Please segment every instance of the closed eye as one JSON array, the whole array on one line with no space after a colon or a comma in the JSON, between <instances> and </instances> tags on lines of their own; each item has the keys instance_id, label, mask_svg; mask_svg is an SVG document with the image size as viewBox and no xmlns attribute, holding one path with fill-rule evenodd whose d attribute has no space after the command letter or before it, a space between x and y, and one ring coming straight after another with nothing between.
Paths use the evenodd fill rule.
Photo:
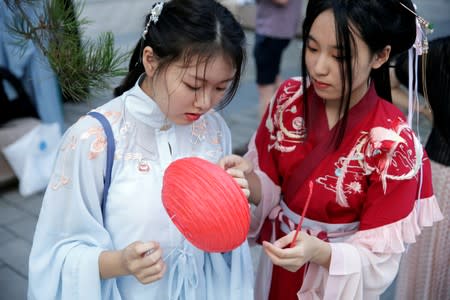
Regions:
<instances>
[{"instance_id":1,"label":"closed eye","mask_svg":"<svg viewBox=\"0 0 450 300\"><path fill-rule=\"evenodd\" d=\"M194 86L187 83L184 83L188 89L192 90L193 91L197 91L201 89L201 86Z\"/></svg>"},{"instance_id":2,"label":"closed eye","mask_svg":"<svg viewBox=\"0 0 450 300\"><path fill-rule=\"evenodd\" d=\"M310 52L314 52L319 51L317 49L313 47L308 45L307 48Z\"/></svg>"}]
</instances>

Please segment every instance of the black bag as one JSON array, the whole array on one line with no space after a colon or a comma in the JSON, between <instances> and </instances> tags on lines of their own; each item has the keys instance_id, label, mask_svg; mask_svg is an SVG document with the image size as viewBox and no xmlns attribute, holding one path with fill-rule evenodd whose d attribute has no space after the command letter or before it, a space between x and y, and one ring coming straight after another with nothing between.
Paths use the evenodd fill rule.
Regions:
<instances>
[{"instance_id":1,"label":"black bag","mask_svg":"<svg viewBox=\"0 0 450 300\"><path fill-rule=\"evenodd\" d=\"M7 69L3 67L0 67L0 126L11 120L18 118L29 117L39 118L36 109L33 105L20 80ZM5 91L4 82L8 82L15 90L18 98L13 99L9 99Z\"/></svg>"}]
</instances>

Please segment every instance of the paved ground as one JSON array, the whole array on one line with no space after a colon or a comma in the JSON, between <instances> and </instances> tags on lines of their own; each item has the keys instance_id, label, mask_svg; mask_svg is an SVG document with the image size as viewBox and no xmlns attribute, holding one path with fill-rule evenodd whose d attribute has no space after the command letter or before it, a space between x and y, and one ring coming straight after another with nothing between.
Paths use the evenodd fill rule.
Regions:
<instances>
[{"instance_id":1,"label":"paved ground","mask_svg":"<svg viewBox=\"0 0 450 300\"><path fill-rule=\"evenodd\" d=\"M17 187L13 186L0 190L0 300L17 300L26 299L28 260L32 239L42 200L42 193L24 199L18 194ZM87 36L95 36L98 32L111 31L115 34L117 46L125 50L131 48L140 34L143 14L149 8L149 1L137 0L130 2L115 0L86 0L83 15L88 19L94 21L86 29ZM258 124L257 101L256 87L254 83L254 68L251 53L253 42L253 32L247 30L249 55L248 63L241 86L234 101L222 112L230 127L233 135L234 148L239 149L245 145ZM450 0L422 0L416 2L423 17L427 18L435 24L437 28L433 38L450 33ZM66 123L71 124L81 115L87 112L91 107L95 107L111 97L109 92L105 92L101 95L97 95L87 104L65 104L65 111ZM294 40L289 46L284 56L282 67L282 74L285 78L299 73L299 52L301 44L298 40ZM247 18L245 14L240 18Z\"/></svg>"}]
</instances>

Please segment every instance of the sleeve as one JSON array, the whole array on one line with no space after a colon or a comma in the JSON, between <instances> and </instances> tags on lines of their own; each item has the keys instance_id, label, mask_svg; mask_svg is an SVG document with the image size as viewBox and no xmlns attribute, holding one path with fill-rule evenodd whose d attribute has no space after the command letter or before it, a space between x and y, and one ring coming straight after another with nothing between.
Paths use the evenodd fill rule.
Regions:
<instances>
[{"instance_id":1,"label":"sleeve","mask_svg":"<svg viewBox=\"0 0 450 300\"><path fill-rule=\"evenodd\" d=\"M401 125L398 137L388 142L377 138L378 132L371 130L366 161L367 169L373 171L369 177L369 186L367 196L362 211L359 230L344 242L338 243L330 243L332 251L330 267L328 271L316 265L311 264L306 276L305 281L299 293L302 299L310 299L316 297L320 297L324 299L375 299L387 289L396 276L401 256L405 249L404 244L415 242L415 237L420 234L422 226L430 226L435 222L441 220L442 216L433 193L431 179L431 170L429 161L420 144L410 129ZM317 291L323 291L323 295L317 295Z\"/></svg>"},{"instance_id":2,"label":"sleeve","mask_svg":"<svg viewBox=\"0 0 450 300\"><path fill-rule=\"evenodd\" d=\"M263 226L265 220L278 205L280 201L282 179L279 171L280 157L280 153L279 149L284 149L283 145L279 144L279 140L278 132L283 125L280 123L282 118L279 114L279 106L287 107L297 100L302 94L302 82L301 78L297 77L288 79L280 85L275 95L271 100L256 132L250 141L245 157L253 163L255 174L259 177L261 184L261 192L262 198L258 206L252 206L251 219L251 224L249 237L252 241L257 238Z\"/></svg>"},{"instance_id":3,"label":"sleeve","mask_svg":"<svg viewBox=\"0 0 450 300\"><path fill-rule=\"evenodd\" d=\"M369 158L366 152L366 169L373 171L369 176L369 186L366 200L363 206L360 221L360 227L352 241L367 248L376 253L401 253L405 250L404 243L415 243L415 236L419 235L422 227L429 226L443 218L442 214L438 206L433 190L430 162L420 143L410 128L404 124L400 124L398 129L393 131L398 133L398 138L391 138L399 143L388 143L386 139L382 140L377 128L372 129L370 133L370 139L375 141L371 147L370 141L368 147L370 153L377 153Z\"/></svg>"},{"instance_id":4,"label":"sleeve","mask_svg":"<svg viewBox=\"0 0 450 300\"><path fill-rule=\"evenodd\" d=\"M220 129L219 129L222 135L222 143L223 155L228 155L232 153L232 141L230 129L224 119L218 114L217 115L218 119L219 117L219 125Z\"/></svg>"},{"instance_id":5,"label":"sleeve","mask_svg":"<svg viewBox=\"0 0 450 300\"><path fill-rule=\"evenodd\" d=\"M259 164L258 153L255 142L255 134L251 139L249 145L249 150L244 157L251 161L254 167L254 170L261 183L261 192L262 198L258 206L251 205L251 221L249 234L248 238L252 241L256 240L263 225L265 220L269 215L273 208L277 206L280 200L281 187L274 183L268 175L260 169Z\"/></svg>"},{"instance_id":6,"label":"sleeve","mask_svg":"<svg viewBox=\"0 0 450 300\"><path fill-rule=\"evenodd\" d=\"M103 188L103 177L106 164L106 139L100 124L95 120L89 117L84 117L67 131L62 140L52 177L45 194L35 233L29 260L29 280L28 299L120 299L116 284L115 279L101 280L99 274L98 258L101 252L107 249L113 249L112 242L109 234L103 226L103 219L100 206L100 201Z\"/></svg>"}]
</instances>

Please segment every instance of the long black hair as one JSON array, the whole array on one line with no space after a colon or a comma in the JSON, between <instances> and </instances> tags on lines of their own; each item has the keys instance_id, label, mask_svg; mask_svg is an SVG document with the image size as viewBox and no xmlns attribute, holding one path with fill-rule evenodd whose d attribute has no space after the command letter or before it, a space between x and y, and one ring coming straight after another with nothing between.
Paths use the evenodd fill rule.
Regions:
<instances>
[{"instance_id":1,"label":"long black hair","mask_svg":"<svg viewBox=\"0 0 450 300\"><path fill-rule=\"evenodd\" d=\"M308 2L303 28L302 71L303 79L308 77L305 60L306 47L312 25L317 17L326 10L330 10L334 13L335 22L337 47L345 54L340 66L340 72L342 80L342 91L339 111L339 115L343 114L335 139L335 147L339 146L345 133L351 96L351 88L353 83L352 72L347 70L352 70L352 57L357 56L352 30L356 30L362 39L368 46L372 55L384 49L387 45L391 45L391 57L411 47L415 40L416 34L415 16L410 12L400 5L400 1L414 12L415 10L410 0L315 0ZM389 76L389 60L379 68L372 70L370 76L374 83L377 94L388 101L392 102ZM303 87L305 102L305 122L309 124L306 83Z\"/></svg>"},{"instance_id":2,"label":"long black hair","mask_svg":"<svg viewBox=\"0 0 450 300\"><path fill-rule=\"evenodd\" d=\"M230 11L218 2L211 0L171 0L165 3L156 23L152 22L148 27L147 33L138 41L131 58L129 65L129 73L113 93L117 96L133 87L141 74L145 72L141 59L143 49L147 46L151 47L159 60L158 70L163 70L173 62L180 60L188 65L194 56L198 57L198 62L207 61L218 54L222 54L229 58L236 70L235 75L224 97L216 108L219 109L225 107L233 98L237 90L246 59L245 40L245 35L242 28ZM150 18L150 13L146 18L142 31Z\"/></svg>"}]
</instances>

